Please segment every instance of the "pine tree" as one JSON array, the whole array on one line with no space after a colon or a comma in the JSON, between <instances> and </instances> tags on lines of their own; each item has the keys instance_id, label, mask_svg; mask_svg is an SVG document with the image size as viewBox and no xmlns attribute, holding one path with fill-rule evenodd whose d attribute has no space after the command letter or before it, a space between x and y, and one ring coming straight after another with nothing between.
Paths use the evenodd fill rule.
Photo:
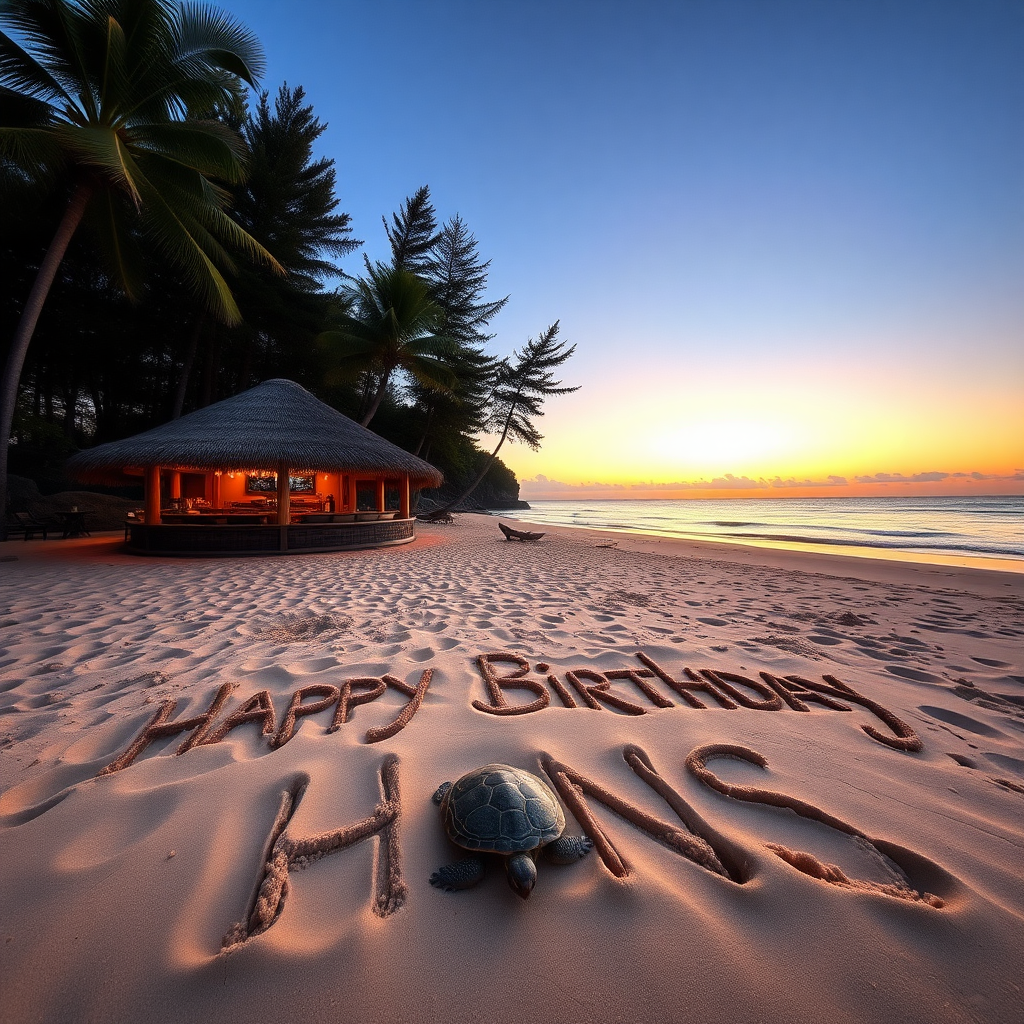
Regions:
<instances>
[{"instance_id":1,"label":"pine tree","mask_svg":"<svg viewBox=\"0 0 1024 1024\"><path fill-rule=\"evenodd\" d=\"M229 333L222 331L208 341L207 359L214 355L213 375L223 375L225 364L234 368L233 379L221 382L229 392L245 389L260 380L283 373L295 377L312 350L314 337L322 330L330 297L321 290L324 280L342 275L337 261L363 244L351 238L350 214L338 211L334 160L314 158L313 147L328 126L316 117L302 87L291 88L283 83L271 105L268 92L261 93L255 109L248 112L238 127L249 151L246 183L235 190L231 208L234 219L271 252L288 273L287 278L275 278L254 268L242 269L235 290L244 323ZM189 334L172 415L176 418L181 413L189 377L201 337L214 327L200 320Z\"/></svg>"},{"instance_id":2,"label":"pine tree","mask_svg":"<svg viewBox=\"0 0 1024 1024\"><path fill-rule=\"evenodd\" d=\"M399 212L392 215L392 222L389 226L386 218L382 218L392 252L392 262L395 267L424 277L428 276L431 262L430 254L438 238L436 216L434 208L430 201L429 187L425 185L418 189L412 197L407 197Z\"/></svg>"},{"instance_id":3,"label":"pine tree","mask_svg":"<svg viewBox=\"0 0 1024 1024\"><path fill-rule=\"evenodd\" d=\"M315 116L312 105L303 102L306 94L301 86L290 89L286 83L280 87L271 110L268 92L262 92L257 109L246 118L241 131L249 149L248 174L244 187L236 192L233 210L236 220L268 249L288 272L288 283L316 291L326 278L340 275L336 261L351 253L363 243L351 238L350 214L338 212L339 201L335 193L336 177L333 159L314 159L313 146L328 127Z\"/></svg>"},{"instance_id":4,"label":"pine tree","mask_svg":"<svg viewBox=\"0 0 1024 1024\"><path fill-rule=\"evenodd\" d=\"M477 239L468 229L460 216L456 216L445 223L431 248L425 274L434 299L444 312L446 334L467 345L481 345L492 339L494 334L488 334L483 330L508 302L509 296L493 302L480 301L486 289L490 260L482 262L479 257Z\"/></svg>"},{"instance_id":5,"label":"pine tree","mask_svg":"<svg viewBox=\"0 0 1024 1024\"><path fill-rule=\"evenodd\" d=\"M457 214L445 223L430 251L426 277L433 298L443 313L443 333L454 342L445 358L452 370L453 387L445 391L412 388L412 393L424 416L423 430L415 453L424 458L429 454L431 443L439 430L473 434L482 428L488 391L498 363L484 352L484 345L494 336L484 331L490 321L508 302L508 296L493 302L480 301L486 289L490 261L480 261L477 240Z\"/></svg>"}]
</instances>

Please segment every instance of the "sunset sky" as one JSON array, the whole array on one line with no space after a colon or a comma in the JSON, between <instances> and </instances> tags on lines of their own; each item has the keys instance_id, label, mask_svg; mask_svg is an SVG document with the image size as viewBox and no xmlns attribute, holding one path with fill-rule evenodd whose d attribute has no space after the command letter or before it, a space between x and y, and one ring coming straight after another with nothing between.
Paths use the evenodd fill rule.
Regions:
<instances>
[{"instance_id":1,"label":"sunset sky","mask_svg":"<svg viewBox=\"0 0 1024 1024\"><path fill-rule=\"evenodd\" d=\"M320 152L336 159L339 195L370 258L386 257L381 219L425 183L442 218L460 212L490 259L492 292L512 299L494 323L496 352L509 352L556 320L577 351L563 375L581 391L549 402L539 453L506 444L501 457L519 474L524 498L835 494L1024 493L1024 6L1018 2L729 2L310 2L284 6L275 0L229 0L222 4L258 34L269 56L265 86L302 85L327 129ZM359 254L345 268L361 271Z\"/></svg>"}]
</instances>

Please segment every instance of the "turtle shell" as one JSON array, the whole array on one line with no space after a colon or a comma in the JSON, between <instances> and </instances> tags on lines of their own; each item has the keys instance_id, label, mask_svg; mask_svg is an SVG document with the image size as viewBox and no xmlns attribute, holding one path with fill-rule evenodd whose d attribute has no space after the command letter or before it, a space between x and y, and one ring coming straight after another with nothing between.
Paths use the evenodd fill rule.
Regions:
<instances>
[{"instance_id":1,"label":"turtle shell","mask_svg":"<svg viewBox=\"0 0 1024 1024\"><path fill-rule=\"evenodd\" d=\"M560 836L565 826L564 816L554 793L541 779L530 773L504 764L490 764L462 776L447 792L441 804L442 819L449 838L457 845L470 850L505 854L529 851L550 843Z\"/></svg>"}]
</instances>

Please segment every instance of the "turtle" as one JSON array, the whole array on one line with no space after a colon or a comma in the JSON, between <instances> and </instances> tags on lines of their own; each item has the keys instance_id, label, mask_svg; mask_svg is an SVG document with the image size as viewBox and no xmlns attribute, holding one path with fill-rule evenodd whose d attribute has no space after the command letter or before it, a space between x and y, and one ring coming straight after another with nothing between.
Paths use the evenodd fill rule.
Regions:
<instances>
[{"instance_id":1,"label":"turtle","mask_svg":"<svg viewBox=\"0 0 1024 1024\"><path fill-rule=\"evenodd\" d=\"M454 783L444 782L433 795L434 803L439 804L445 831L453 843L476 854L493 853L503 857L509 885L523 900L529 897L537 878L536 859L542 848L550 861L562 864L572 863L586 856L594 845L587 836L564 836L565 820L560 804L549 786L538 777L524 770L504 764L486 764L464 775ZM479 882L484 874L484 859L480 856L471 856L440 868L430 878L431 884L445 891L467 888Z\"/></svg>"}]
</instances>

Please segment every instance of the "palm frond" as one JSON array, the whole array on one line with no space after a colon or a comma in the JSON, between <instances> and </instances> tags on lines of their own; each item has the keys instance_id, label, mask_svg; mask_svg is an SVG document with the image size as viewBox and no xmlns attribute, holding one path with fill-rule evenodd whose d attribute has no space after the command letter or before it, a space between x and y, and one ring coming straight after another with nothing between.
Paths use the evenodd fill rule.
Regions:
<instances>
[{"instance_id":1,"label":"palm frond","mask_svg":"<svg viewBox=\"0 0 1024 1024\"><path fill-rule=\"evenodd\" d=\"M137 205L140 200L138 185L136 180L135 163L128 148L114 129L103 125L78 126L60 125L52 132L66 151L80 163L100 170L105 178L128 193Z\"/></svg>"},{"instance_id":2,"label":"palm frond","mask_svg":"<svg viewBox=\"0 0 1024 1024\"><path fill-rule=\"evenodd\" d=\"M254 33L229 15L207 4L185 4L178 8L174 22L174 64L194 78L202 78L214 71L225 71L240 78L255 89L257 81L263 74L265 63L262 47Z\"/></svg>"},{"instance_id":3,"label":"palm frond","mask_svg":"<svg viewBox=\"0 0 1024 1024\"><path fill-rule=\"evenodd\" d=\"M237 183L243 179L244 168L241 162L242 147L238 136L225 126L215 122L185 122L152 123L135 126L126 131L133 145L146 152L180 164L203 175L214 177L230 183Z\"/></svg>"},{"instance_id":4,"label":"palm frond","mask_svg":"<svg viewBox=\"0 0 1024 1024\"><path fill-rule=\"evenodd\" d=\"M121 25L112 17L108 17L103 52L103 66L102 75L99 85L99 94L101 115L107 123L114 123L117 117L120 100L128 92L129 82L126 71L127 42Z\"/></svg>"},{"instance_id":5,"label":"palm frond","mask_svg":"<svg viewBox=\"0 0 1024 1024\"><path fill-rule=\"evenodd\" d=\"M40 62L35 59L6 34L0 32L0 85L13 90L25 96L51 102L58 101L72 106L74 101L61 84Z\"/></svg>"},{"instance_id":6,"label":"palm frond","mask_svg":"<svg viewBox=\"0 0 1024 1024\"><path fill-rule=\"evenodd\" d=\"M137 232L133 230L138 220L137 211L125 209L124 200L108 189L98 196L90 206L87 216L102 257L111 276L131 301L136 302L142 298L143 284L141 269L143 262L137 240Z\"/></svg>"},{"instance_id":7,"label":"palm frond","mask_svg":"<svg viewBox=\"0 0 1024 1024\"><path fill-rule=\"evenodd\" d=\"M10 164L19 168L36 181L51 181L64 170L67 163L66 153L51 131L28 128L0 128L0 163Z\"/></svg>"}]
</instances>

